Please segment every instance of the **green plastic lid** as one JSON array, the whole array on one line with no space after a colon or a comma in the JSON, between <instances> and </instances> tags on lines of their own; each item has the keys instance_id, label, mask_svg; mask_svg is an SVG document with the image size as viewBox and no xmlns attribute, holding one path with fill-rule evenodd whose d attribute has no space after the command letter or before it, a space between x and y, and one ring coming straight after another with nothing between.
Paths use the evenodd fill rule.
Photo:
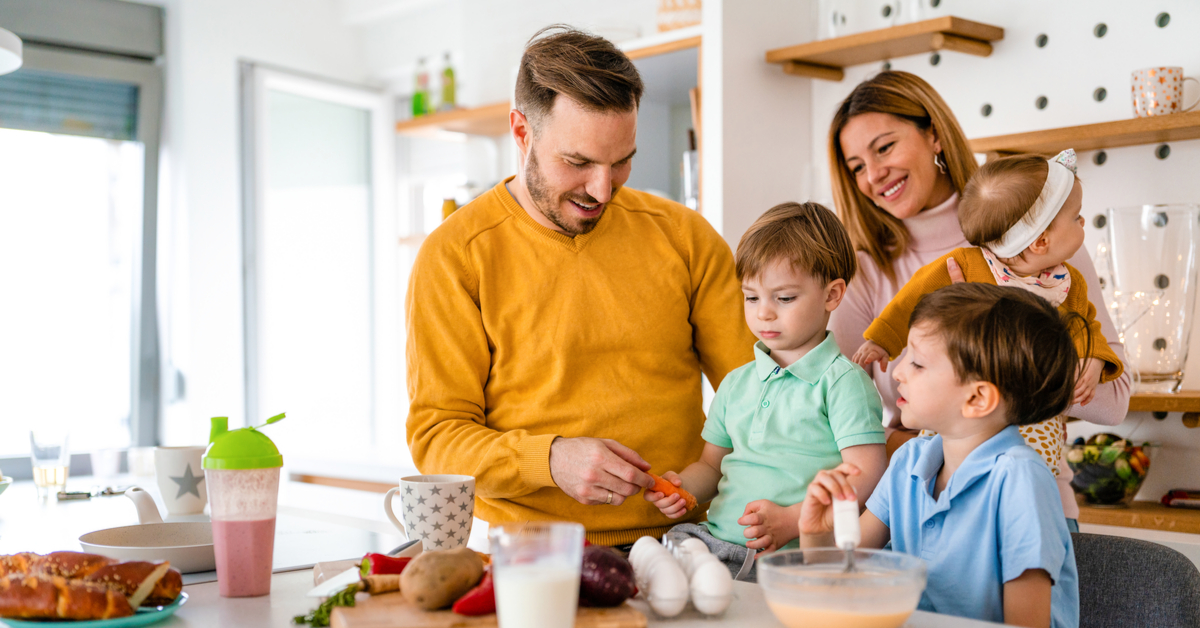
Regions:
<instances>
[{"instance_id":1,"label":"green plastic lid","mask_svg":"<svg viewBox=\"0 0 1200 628\"><path fill-rule=\"evenodd\" d=\"M227 417L215 417L211 419L210 443L201 464L204 469L232 470L274 468L281 467L283 463L282 457L272 440L258 429L284 419L286 414L282 413L268 419L264 425L248 427L229 431Z\"/></svg>"}]
</instances>

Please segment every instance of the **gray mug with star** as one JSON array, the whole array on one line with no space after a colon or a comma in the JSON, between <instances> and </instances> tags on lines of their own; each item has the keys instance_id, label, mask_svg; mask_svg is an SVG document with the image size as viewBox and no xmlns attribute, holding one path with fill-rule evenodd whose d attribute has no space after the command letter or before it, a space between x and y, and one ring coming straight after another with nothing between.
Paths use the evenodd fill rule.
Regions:
<instances>
[{"instance_id":1,"label":"gray mug with star","mask_svg":"<svg viewBox=\"0 0 1200 628\"><path fill-rule=\"evenodd\" d=\"M401 478L397 488L391 488L385 496L384 505L385 513L395 526L401 530L409 540L421 540L424 551L448 550L465 547L470 535L473 516L475 489L475 478L467 475L418 475ZM399 495L399 519L393 509L393 495Z\"/></svg>"},{"instance_id":2,"label":"gray mug with star","mask_svg":"<svg viewBox=\"0 0 1200 628\"><path fill-rule=\"evenodd\" d=\"M207 446L185 446L183 447L155 447L154 454L156 480L168 515L194 515L203 513L208 500L204 471L200 463Z\"/></svg>"}]
</instances>

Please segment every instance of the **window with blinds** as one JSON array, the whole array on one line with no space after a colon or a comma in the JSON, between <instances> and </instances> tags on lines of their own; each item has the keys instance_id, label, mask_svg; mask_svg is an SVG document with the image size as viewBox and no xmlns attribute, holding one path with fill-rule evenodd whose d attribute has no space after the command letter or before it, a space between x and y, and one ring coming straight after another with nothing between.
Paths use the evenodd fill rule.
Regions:
<instances>
[{"instance_id":1,"label":"window with blinds","mask_svg":"<svg viewBox=\"0 0 1200 628\"><path fill-rule=\"evenodd\" d=\"M23 69L0 77L0 127L13 129L122 140L137 140L138 85L32 70Z\"/></svg>"}]
</instances>

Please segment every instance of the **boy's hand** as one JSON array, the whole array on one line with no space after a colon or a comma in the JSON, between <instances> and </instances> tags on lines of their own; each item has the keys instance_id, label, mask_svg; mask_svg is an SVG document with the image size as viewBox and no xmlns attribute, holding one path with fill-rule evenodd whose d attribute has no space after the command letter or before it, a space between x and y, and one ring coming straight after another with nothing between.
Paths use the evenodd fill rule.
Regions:
<instances>
[{"instance_id":1,"label":"boy's hand","mask_svg":"<svg viewBox=\"0 0 1200 628\"><path fill-rule=\"evenodd\" d=\"M1088 358L1081 361L1074 393L1073 404L1085 405L1091 401L1094 397L1096 387L1099 383L1103 370L1104 362L1095 358Z\"/></svg>"},{"instance_id":2,"label":"boy's hand","mask_svg":"<svg viewBox=\"0 0 1200 628\"><path fill-rule=\"evenodd\" d=\"M643 494L645 499L653 503L663 514L672 519L680 517L687 512L686 504L682 496L676 494L665 496L663 493L646 490ZM661 475L666 480L670 482L677 487L681 486L682 481L678 475L672 471L668 471Z\"/></svg>"},{"instance_id":3,"label":"boy's hand","mask_svg":"<svg viewBox=\"0 0 1200 628\"><path fill-rule=\"evenodd\" d=\"M873 341L867 340L859 348L851 359L854 362L864 369L869 369L870 365L875 362L879 362L881 370L886 371L889 358L887 351Z\"/></svg>"},{"instance_id":4,"label":"boy's hand","mask_svg":"<svg viewBox=\"0 0 1200 628\"><path fill-rule=\"evenodd\" d=\"M757 500L747 504L742 517L737 520L738 525L748 526L743 534L748 540L745 547L769 552L778 550L799 536L797 517L792 509L783 507L767 500Z\"/></svg>"},{"instance_id":5,"label":"boy's hand","mask_svg":"<svg viewBox=\"0 0 1200 628\"><path fill-rule=\"evenodd\" d=\"M843 463L833 469L820 471L809 485L802 507L799 522L800 534L811 535L825 534L833 531L833 515L832 502L834 498L846 500L856 499L856 492L847 477L861 474L859 467L849 463Z\"/></svg>"}]
</instances>

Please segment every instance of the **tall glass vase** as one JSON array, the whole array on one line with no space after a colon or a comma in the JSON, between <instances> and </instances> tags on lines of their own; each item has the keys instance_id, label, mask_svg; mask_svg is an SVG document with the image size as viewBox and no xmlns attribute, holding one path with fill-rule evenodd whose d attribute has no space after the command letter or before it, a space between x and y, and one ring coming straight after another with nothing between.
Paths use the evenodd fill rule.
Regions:
<instances>
[{"instance_id":1,"label":"tall glass vase","mask_svg":"<svg viewBox=\"0 0 1200 628\"><path fill-rule=\"evenodd\" d=\"M1197 276L1197 258L1200 251L1200 205L1178 204L1112 208L1106 210L1107 241L1098 250L1097 269L1109 275L1101 280L1100 291L1117 328L1126 353L1125 367L1134 379L1136 392L1177 392L1182 384L1193 322Z\"/></svg>"}]
</instances>

